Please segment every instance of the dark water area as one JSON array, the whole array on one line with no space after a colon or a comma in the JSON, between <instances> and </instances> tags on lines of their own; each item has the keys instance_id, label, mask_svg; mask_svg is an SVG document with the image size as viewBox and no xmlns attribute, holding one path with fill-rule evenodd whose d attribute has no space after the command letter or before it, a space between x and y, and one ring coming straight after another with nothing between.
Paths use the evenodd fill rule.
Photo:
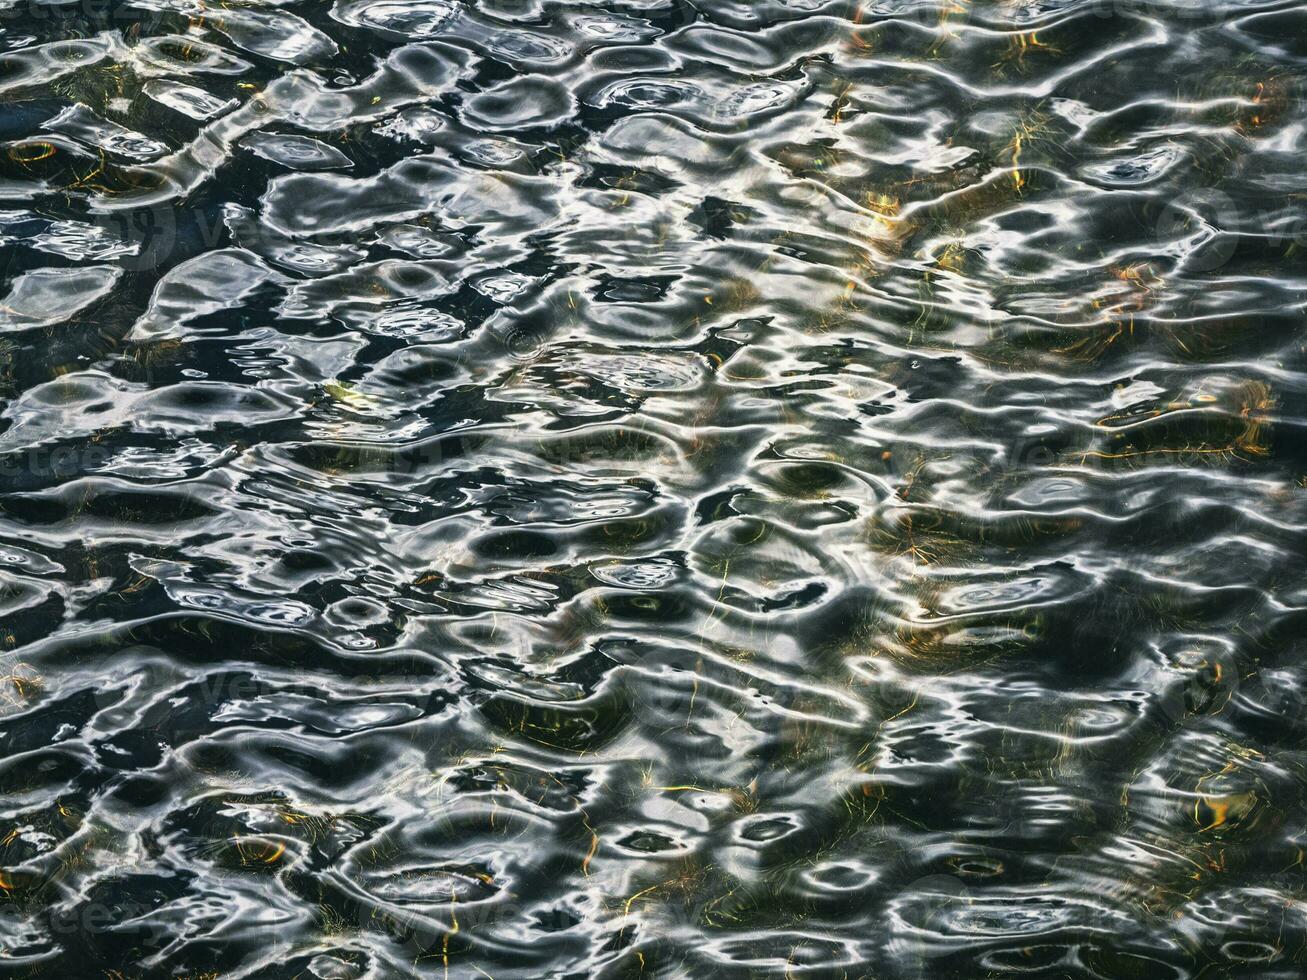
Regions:
<instances>
[{"instance_id":1,"label":"dark water area","mask_svg":"<svg viewBox=\"0 0 1307 980\"><path fill-rule=\"evenodd\" d=\"M1306 4L1281 0L947 0L231 0L3 0L0 40L0 976L42 978L874 978L878 980L1289 980L1307 975L1307 329Z\"/></svg>"}]
</instances>

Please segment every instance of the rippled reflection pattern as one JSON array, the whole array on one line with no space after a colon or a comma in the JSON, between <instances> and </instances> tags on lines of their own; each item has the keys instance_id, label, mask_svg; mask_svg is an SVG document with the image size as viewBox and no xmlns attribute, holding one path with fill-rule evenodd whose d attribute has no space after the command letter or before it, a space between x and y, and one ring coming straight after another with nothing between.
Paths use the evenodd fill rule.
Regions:
<instances>
[{"instance_id":1,"label":"rippled reflection pattern","mask_svg":"<svg viewBox=\"0 0 1307 980\"><path fill-rule=\"evenodd\" d=\"M1298 0L239 0L4 0L0 20L0 974L19 977L469 978L808 977L888 980L1298 978L1307 967L1307 618L1307 338L1306 5Z\"/></svg>"}]
</instances>

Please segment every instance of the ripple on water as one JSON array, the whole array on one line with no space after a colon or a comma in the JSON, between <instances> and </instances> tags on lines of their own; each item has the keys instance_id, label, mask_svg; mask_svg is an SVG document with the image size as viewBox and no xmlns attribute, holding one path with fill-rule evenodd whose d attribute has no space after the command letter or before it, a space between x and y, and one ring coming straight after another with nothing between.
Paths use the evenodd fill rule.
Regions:
<instances>
[{"instance_id":1,"label":"ripple on water","mask_svg":"<svg viewBox=\"0 0 1307 980\"><path fill-rule=\"evenodd\" d=\"M1304 609L1301 286L1303 14L1292 2L1159 3L1128 10L1077 0L1005 4L750 0L575 2L376 0L212 6L145 0L117 8L9 6L0 48L0 769L0 951L23 976L652 976L1289 978L1303 974Z\"/></svg>"}]
</instances>

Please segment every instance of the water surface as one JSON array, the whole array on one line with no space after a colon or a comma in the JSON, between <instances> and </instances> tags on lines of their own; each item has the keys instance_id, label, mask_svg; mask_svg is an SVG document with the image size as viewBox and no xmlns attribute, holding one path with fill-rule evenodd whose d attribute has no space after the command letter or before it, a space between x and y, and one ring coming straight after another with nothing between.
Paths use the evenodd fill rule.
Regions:
<instances>
[{"instance_id":1,"label":"water surface","mask_svg":"<svg viewBox=\"0 0 1307 980\"><path fill-rule=\"evenodd\" d=\"M10 977L511 978L1294 979L1305 969L1307 544L1306 117L1307 6L1283 0L950 0L946 4L856 0L237 0L5 1L0 32L0 970Z\"/></svg>"}]
</instances>

